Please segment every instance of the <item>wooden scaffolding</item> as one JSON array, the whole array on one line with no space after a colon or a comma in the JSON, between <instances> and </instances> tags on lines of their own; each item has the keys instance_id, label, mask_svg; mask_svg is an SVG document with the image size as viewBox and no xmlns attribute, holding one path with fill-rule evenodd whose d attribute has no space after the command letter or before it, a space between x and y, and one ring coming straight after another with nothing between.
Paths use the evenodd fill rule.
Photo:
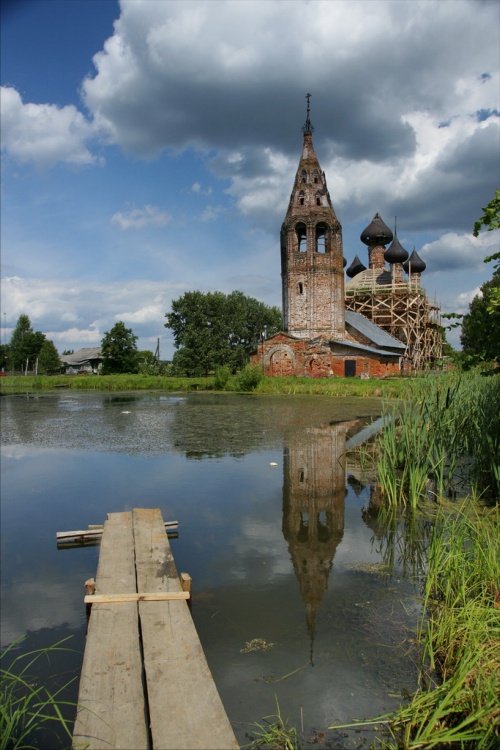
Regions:
<instances>
[{"instance_id":1,"label":"wooden scaffolding","mask_svg":"<svg viewBox=\"0 0 500 750\"><path fill-rule=\"evenodd\" d=\"M419 277L405 281L395 281L387 270L381 274L379 270L365 271L357 275L345 286L345 309L362 314L406 345L404 357L406 366L414 370L422 370L427 367L439 364L442 358L442 335L440 309L437 302L431 303L420 283Z\"/></svg>"}]
</instances>

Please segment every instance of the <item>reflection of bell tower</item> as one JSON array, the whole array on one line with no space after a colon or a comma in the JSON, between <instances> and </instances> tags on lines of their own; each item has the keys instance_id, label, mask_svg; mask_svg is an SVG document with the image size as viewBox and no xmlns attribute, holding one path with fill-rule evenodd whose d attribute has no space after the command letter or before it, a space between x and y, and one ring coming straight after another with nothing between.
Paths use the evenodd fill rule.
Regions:
<instances>
[{"instance_id":1,"label":"reflection of bell tower","mask_svg":"<svg viewBox=\"0 0 500 750\"><path fill-rule=\"evenodd\" d=\"M345 334L344 283L341 225L335 214L327 187L325 175L320 166L312 142L313 127L310 120L309 93L307 99L307 118L303 129L304 139L302 152L287 212L281 231L282 294L283 300L284 330L297 337L311 339L323 335L329 339L343 339Z\"/></svg>"},{"instance_id":2,"label":"reflection of bell tower","mask_svg":"<svg viewBox=\"0 0 500 750\"><path fill-rule=\"evenodd\" d=\"M305 605L307 625L311 640L311 663L313 660L313 646L315 617L328 586L328 579L336 549L342 539L344 530L345 462L346 431L354 425L352 421L307 430L308 440L301 439L296 445L290 444L284 455L283 520L282 527Z\"/></svg>"}]
</instances>

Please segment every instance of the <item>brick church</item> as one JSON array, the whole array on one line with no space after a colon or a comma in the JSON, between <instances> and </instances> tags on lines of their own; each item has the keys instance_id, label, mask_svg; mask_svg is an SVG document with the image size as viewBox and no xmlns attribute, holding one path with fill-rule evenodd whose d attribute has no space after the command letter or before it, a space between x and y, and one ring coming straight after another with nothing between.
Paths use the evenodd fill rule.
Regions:
<instances>
[{"instance_id":1,"label":"brick church","mask_svg":"<svg viewBox=\"0 0 500 750\"><path fill-rule=\"evenodd\" d=\"M399 373L408 357L407 344L403 335L396 336L375 323L366 315L346 307L342 229L331 201L325 177L313 148L309 100L307 95L307 119L303 127L303 146L286 216L281 229L281 257L283 330L262 341L252 359L253 363L262 363L267 376L298 376L321 377L337 376L382 377ZM374 264L394 236L377 214L362 236ZM396 277L399 272L391 263L391 273ZM367 270L360 262L360 271Z\"/></svg>"}]
</instances>

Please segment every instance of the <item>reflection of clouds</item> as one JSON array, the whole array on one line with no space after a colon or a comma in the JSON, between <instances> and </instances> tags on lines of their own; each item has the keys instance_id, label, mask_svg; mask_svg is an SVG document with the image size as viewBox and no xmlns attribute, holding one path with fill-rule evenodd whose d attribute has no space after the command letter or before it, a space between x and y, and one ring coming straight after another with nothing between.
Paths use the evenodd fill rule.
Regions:
<instances>
[{"instance_id":1,"label":"reflection of clouds","mask_svg":"<svg viewBox=\"0 0 500 750\"><path fill-rule=\"evenodd\" d=\"M82 626L86 617L83 601L83 587L76 581L60 581L52 582L45 577L41 580L20 581L15 578L9 587L2 586L2 619L1 642L2 648L14 640L25 635L26 631L34 631L44 628L52 628L63 625L67 625L71 628Z\"/></svg>"}]
</instances>

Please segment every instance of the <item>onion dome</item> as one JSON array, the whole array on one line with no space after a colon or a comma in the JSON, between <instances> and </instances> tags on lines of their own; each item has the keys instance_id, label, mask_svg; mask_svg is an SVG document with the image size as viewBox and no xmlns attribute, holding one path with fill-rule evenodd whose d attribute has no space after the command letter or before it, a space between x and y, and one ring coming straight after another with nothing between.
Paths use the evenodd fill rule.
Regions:
<instances>
[{"instance_id":1,"label":"onion dome","mask_svg":"<svg viewBox=\"0 0 500 750\"><path fill-rule=\"evenodd\" d=\"M343 258L343 268L345 268L347 264L347 260L344 256Z\"/></svg>"},{"instance_id":2,"label":"onion dome","mask_svg":"<svg viewBox=\"0 0 500 750\"><path fill-rule=\"evenodd\" d=\"M390 246L385 250L384 254L384 258L389 264L403 263L407 260L409 255L407 251L400 243L395 232L394 235L394 239Z\"/></svg>"},{"instance_id":3,"label":"onion dome","mask_svg":"<svg viewBox=\"0 0 500 750\"><path fill-rule=\"evenodd\" d=\"M372 221L363 231L360 236L362 242L367 245L380 245L384 246L393 240L393 233L381 218L377 212Z\"/></svg>"},{"instance_id":4,"label":"onion dome","mask_svg":"<svg viewBox=\"0 0 500 750\"><path fill-rule=\"evenodd\" d=\"M426 264L420 257L417 252L415 248L414 248L409 258L403 264L404 269L407 274L412 273L422 273L426 268Z\"/></svg>"},{"instance_id":5,"label":"onion dome","mask_svg":"<svg viewBox=\"0 0 500 750\"><path fill-rule=\"evenodd\" d=\"M359 258L357 254L349 267L346 271L347 277L352 278L363 271L367 270L363 263L362 263Z\"/></svg>"}]
</instances>

